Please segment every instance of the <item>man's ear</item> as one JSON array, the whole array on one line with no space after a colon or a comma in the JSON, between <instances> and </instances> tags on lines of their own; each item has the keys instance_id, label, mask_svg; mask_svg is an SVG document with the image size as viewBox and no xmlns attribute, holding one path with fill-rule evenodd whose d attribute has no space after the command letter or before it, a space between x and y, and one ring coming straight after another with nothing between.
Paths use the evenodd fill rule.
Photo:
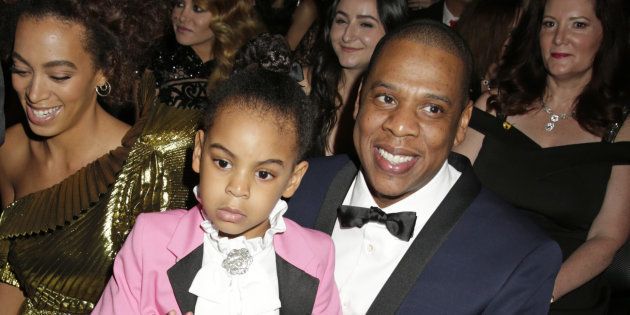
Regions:
<instances>
[{"instance_id":1,"label":"man's ear","mask_svg":"<svg viewBox=\"0 0 630 315\"><path fill-rule=\"evenodd\" d=\"M295 192L299 186L303 177L308 169L308 161L302 161L295 166L292 174L287 186L282 194L283 198L290 198Z\"/></svg>"},{"instance_id":2,"label":"man's ear","mask_svg":"<svg viewBox=\"0 0 630 315\"><path fill-rule=\"evenodd\" d=\"M362 92L363 84L364 79L361 79L358 89L357 96L355 99L355 101L353 111L353 118L355 121L358 114L361 100L362 96Z\"/></svg>"},{"instance_id":3,"label":"man's ear","mask_svg":"<svg viewBox=\"0 0 630 315\"><path fill-rule=\"evenodd\" d=\"M454 147L464 141L466 132L472 113L473 107L473 103L470 99L466 104L460 116L454 141Z\"/></svg>"},{"instance_id":4,"label":"man's ear","mask_svg":"<svg viewBox=\"0 0 630 315\"><path fill-rule=\"evenodd\" d=\"M192 159L192 166L193 170L197 173L200 173L200 168L203 149L205 138L205 132L202 130L198 130L195 136L195 142Z\"/></svg>"}]
</instances>

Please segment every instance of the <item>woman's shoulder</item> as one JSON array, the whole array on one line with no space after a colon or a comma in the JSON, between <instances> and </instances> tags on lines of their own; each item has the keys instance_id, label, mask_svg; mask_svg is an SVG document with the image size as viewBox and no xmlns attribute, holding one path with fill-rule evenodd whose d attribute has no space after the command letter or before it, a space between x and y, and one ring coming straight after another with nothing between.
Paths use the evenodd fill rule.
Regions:
<instances>
[{"instance_id":1,"label":"woman's shoulder","mask_svg":"<svg viewBox=\"0 0 630 315\"><path fill-rule=\"evenodd\" d=\"M13 185L15 181L25 169L29 160L29 140L22 124L16 124L6 129L5 142L0 147L0 179L0 199L5 204L9 204L3 200L11 201L12 201L14 192Z\"/></svg>"},{"instance_id":2,"label":"woman's shoulder","mask_svg":"<svg viewBox=\"0 0 630 315\"><path fill-rule=\"evenodd\" d=\"M625 142L630 141L630 115L628 116L627 116L617 135L615 142Z\"/></svg>"}]
</instances>

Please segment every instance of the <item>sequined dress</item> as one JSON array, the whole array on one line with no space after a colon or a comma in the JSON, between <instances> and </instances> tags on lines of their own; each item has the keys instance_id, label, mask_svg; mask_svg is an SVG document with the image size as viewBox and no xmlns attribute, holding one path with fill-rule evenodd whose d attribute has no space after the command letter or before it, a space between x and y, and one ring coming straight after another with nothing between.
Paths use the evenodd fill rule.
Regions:
<instances>
[{"instance_id":1,"label":"sequined dress","mask_svg":"<svg viewBox=\"0 0 630 315\"><path fill-rule=\"evenodd\" d=\"M156 54L150 67L154 73L156 78L156 85L159 90L159 102L175 107L193 109L202 109L206 103L207 91L206 93L207 81L214 68L215 64L213 60L204 63L195 53L192 48L174 43L171 45L164 45L158 48Z\"/></svg>"},{"instance_id":2,"label":"sequined dress","mask_svg":"<svg viewBox=\"0 0 630 315\"><path fill-rule=\"evenodd\" d=\"M111 274L111 269L115 255L122 245L138 213L186 207L191 196L185 173L188 164L186 160L193 143L193 136L199 115L197 111L180 109L156 103L125 136L120 147L116 148L52 187L33 193L15 201L3 210L0 219L0 281L21 288L26 297L23 307L24 314L74 314L89 313L97 302ZM145 96L145 104L154 104L150 96Z\"/></svg>"}]
</instances>

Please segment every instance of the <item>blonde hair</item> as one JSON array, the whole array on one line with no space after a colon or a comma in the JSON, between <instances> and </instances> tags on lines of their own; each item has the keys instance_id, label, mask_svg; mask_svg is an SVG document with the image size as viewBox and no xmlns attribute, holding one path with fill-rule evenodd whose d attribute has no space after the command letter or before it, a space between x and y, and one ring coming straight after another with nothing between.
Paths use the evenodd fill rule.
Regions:
<instances>
[{"instance_id":1,"label":"blonde hair","mask_svg":"<svg viewBox=\"0 0 630 315\"><path fill-rule=\"evenodd\" d=\"M213 15L209 28L213 31L215 38L212 50L214 57L216 66L208 78L207 88L208 94L216 87L218 83L228 78L232 72L235 58L237 51L251 38L264 31L264 27L262 23L259 19L253 7L253 1L249 0L212 0L208 1L203 1Z\"/></svg>"}]
</instances>

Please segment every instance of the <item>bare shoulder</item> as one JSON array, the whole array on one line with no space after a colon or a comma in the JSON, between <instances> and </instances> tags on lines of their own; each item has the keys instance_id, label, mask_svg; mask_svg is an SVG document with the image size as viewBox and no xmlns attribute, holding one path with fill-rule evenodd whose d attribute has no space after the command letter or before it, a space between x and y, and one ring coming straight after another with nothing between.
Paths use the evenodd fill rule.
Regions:
<instances>
[{"instance_id":1,"label":"bare shoulder","mask_svg":"<svg viewBox=\"0 0 630 315\"><path fill-rule=\"evenodd\" d=\"M620 130L616 138L616 142L623 141L630 141L630 116L628 116L625 121Z\"/></svg>"},{"instance_id":2,"label":"bare shoulder","mask_svg":"<svg viewBox=\"0 0 630 315\"><path fill-rule=\"evenodd\" d=\"M14 185L16 180L23 172L29 161L29 139L24 129L22 124L16 124L6 130L5 141L0 147L0 179L0 198L4 207L14 200Z\"/></svg>"}]
</instances>

